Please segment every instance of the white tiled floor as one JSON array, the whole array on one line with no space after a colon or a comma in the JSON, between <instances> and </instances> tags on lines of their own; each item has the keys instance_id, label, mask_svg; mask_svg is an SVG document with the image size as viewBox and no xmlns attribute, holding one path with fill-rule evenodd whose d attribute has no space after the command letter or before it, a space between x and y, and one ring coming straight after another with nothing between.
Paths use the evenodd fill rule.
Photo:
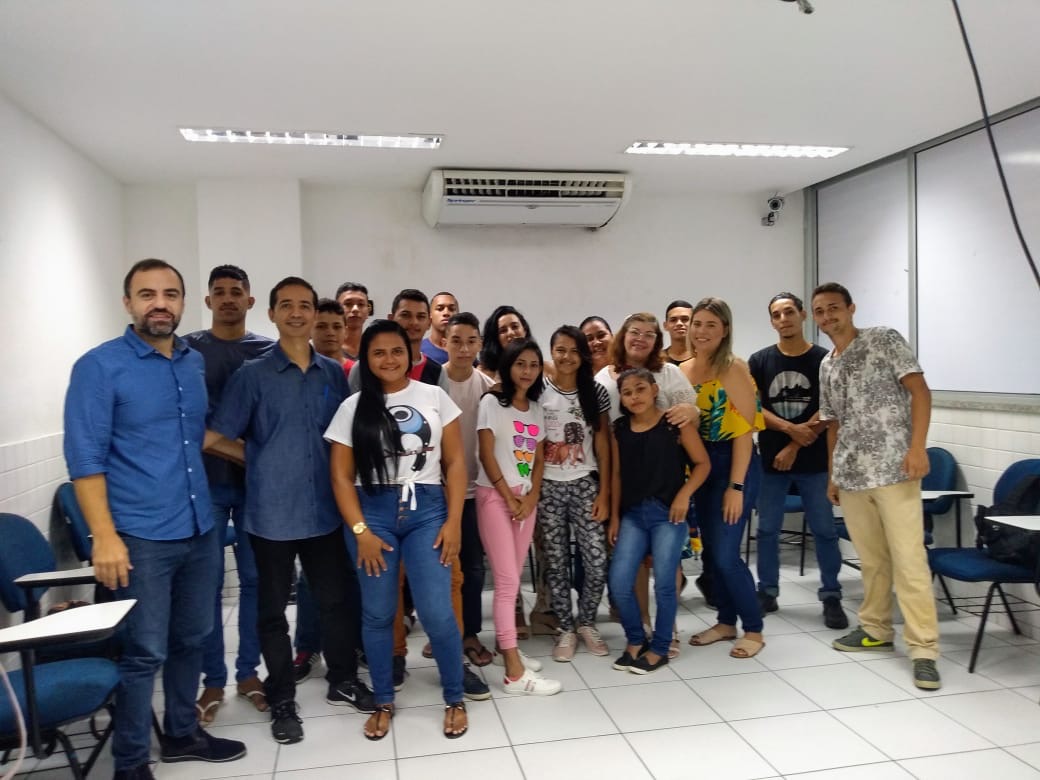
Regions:
<instances>
[{"instance_id":1,"label":"white tiled floor","mask_svg":"<svg viewBox=\"0 0 1040 780\"><path fill-rule=\"evenodd\" d=\"M496 666L479 670L492 685L493 699L469 704L471 731L458 741L442 737L440 694L435 666L418 653L426 638L418 631L409 638L409 678L397 698L398 712L388 739L372 743L362 737L363 716L324 703L325 681L311 678L297 691L307 737L302 743L282 747L270 740L268 719L231 694L219 712L212 733L247 741L249 755L229 764L157 764L153 769L160 780L237 777L287 780L536 779L564 776L607 778L801 778L815 780L883 780L912 777L957 780L1040 778L1040 644L991 625L974 675L966 671L976 619L953 616L940 604L943 689L933 693L915 689L901 641L895 654L841 654L828 646L840 632L824 629L815 595L815 570L798 577L794 552L785 548L780 612L766 617L766 647L755 660L730 659L727 642L699 649L685 644L690 634L711 624L713 617L691 583L678 618L683 640L682 658L656 674L644 676L615 672L610 659L579 652L571 664L552 663L550 639L537 637L524 643L526 652L543 660L546 675L563 680L565 692L542 700L502 695ZM26 764L33 780L70 777L55 758ZM851 618L862 592L857 572L846 568L841 573ZM600 628L614 652L624 645L620 626L607 622L604 609ZM235 648L234 605L226 611L229 652ZM112 776L107 754L91 774L99 778ZM483 642L494 642L489 618Z\"/></svg>"}]
</instances>

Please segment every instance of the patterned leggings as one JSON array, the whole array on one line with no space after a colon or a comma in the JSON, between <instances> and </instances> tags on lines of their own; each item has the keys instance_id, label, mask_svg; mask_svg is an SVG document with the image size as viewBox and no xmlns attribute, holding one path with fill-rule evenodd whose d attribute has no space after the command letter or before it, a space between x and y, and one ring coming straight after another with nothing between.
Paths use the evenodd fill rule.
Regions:
<instances>
[{"instance_id":1,"label":"patterned leggings","mask_svg":"<svg viewBox=\"0 0 1040 780\"><path fill-rule=\"evenodd\" d=\"M544 480L538 507L538 522L541 529L547 583L549 588L552 608L558 617L562 631L575 631L570 594L571 586L569 572L570 530L572 526L585 569L585 581L578 603L578 625L594 625L599 604L605 586L608 564L604 523L591 520L593 504L599 489L597 481L590 475L573 481L558 481Z\"/></svg>"}]
</instances>

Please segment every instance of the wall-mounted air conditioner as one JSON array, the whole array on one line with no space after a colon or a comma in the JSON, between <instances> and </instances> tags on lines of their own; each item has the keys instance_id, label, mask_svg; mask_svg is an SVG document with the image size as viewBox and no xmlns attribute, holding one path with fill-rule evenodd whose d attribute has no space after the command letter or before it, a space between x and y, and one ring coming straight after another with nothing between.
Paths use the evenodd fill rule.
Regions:
<instances>
[{"instance_id":1,"label":"wall-mounted air conditioner","mask_svg":"<svg viewBox=\"0 0 1040 780\"><path fill-rule=\"evenodd\" d=\"M616 173L501 171L474 170L433 170L429 176L422 195L422 214L431 227L442 225L540 225L597 228L605 226L615 215L631 193L632 183L628 175Z\"/></svg>"}]
</instances>

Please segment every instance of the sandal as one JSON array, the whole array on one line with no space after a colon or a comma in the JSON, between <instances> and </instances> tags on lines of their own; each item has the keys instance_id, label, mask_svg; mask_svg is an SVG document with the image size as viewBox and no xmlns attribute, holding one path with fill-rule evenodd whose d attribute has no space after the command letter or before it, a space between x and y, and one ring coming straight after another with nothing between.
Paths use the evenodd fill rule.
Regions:
<instances>
[{"instance_id":1,"label":"sandal","mask_svg":"<svg viewBox=\"0 0 1040 780\"><path fill-rule=\"evenodd\" d=\"M421 654L424 658L431 659L435 656L434 655L431 642L427 642L422 649Z\"/></svg>"},{"instance_id":2,"label":"sandal","mask_svg":"<svg viewBox=\"0 0 1040 780\"><path fill-rule=\"evenodd\" d=\"M468 730L468 718L464 701L459 701L454 703L445 705L444 735L447 739L456 739L464 735ZM463 723L460 731L457 723L461 712Z\"/></svg>"},{"instance_id":3,"label":"sandal","mask_svg":"<svg viewBox=\"0 0 1040 780\"><path fill-rule=\"evenodd\" d=\"M258 712L267 712L269 707L263 686L258 677L253 677L240 681L237 685L237 695L249 701L255 708Z\"/></svg>"},{"instance_id":4,"label":"sandal","mask_svg":"<svg viewBox=\"0 0 1040 780\"><path fill-rule=\"evenodd\" d=\"M198 721L201 726L205 727L211 724L215 719L217 710L224 701L224 688L206 687L196 704L197 716Z\"/></svg>"},{"instance_id":5,"label":"sandal","mask_svg":"<svg viewBox=\"0 0 1040 780\"><path fill-rule=\"evenodd\" d=\"M492 662L493 656L490 650L483 646L478 638L472 637L469 644L464 645L464 654L471 664L478 667L483 667L488 665Z\"/></svg>"},{"instance_id":6,"label":"sandal","mask_svg":"<svg viewBox=\"0 0 1040 780\"><path fill-rule=\"evenodd\" d=\"M765 645L764 641L755 640L744 636L737 640L729 654L732 658L739 659L750 659L759 653Z\"/></svg>"},{"instance_id":7,"label":"sandal","mask_svg":"<svg viewBox=\"0 0 1040 780\"><path fill-rule=\"evenodd\" d=\"M722 641L731 641L736 639L736 634L730 635L724 633L716 626L690 637L689 644L697 647L710 645Z\"/></svg>"},{"instance_id":8,"label":"sandal","mask_svg":"<svg viewBox=\"0 0 1040 780\"><path fill-rule=\"evenodd\" d=\"M681 649L681 644L679 638L678 632L673 632L673 636L669 648L667 656L668 656L669 661L674 660L680 657Z\"/></svg>"},{"instance_id":9,"label":"sandal","mask_svg":"<svg viewBox=\"0 0 1040 780\"><path fill-rule=\"evenodd\" d=\"M382 739L390 732L390 725L395 713L394 706L392 703L375 705L375 710L366 721L363 733L366 739L373 741L377 741ZM377 733L380 729L380 725L384 723L381 734Z\"/></svg>"}]
</instances>

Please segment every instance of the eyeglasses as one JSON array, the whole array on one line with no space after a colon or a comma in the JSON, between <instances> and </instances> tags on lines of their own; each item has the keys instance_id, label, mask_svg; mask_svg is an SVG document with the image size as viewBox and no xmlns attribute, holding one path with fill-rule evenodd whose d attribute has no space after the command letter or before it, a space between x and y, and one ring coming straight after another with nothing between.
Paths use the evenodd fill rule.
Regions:
<instances>
[{"instance_id":1,"label":"eyeglasses","mask_svg":"<svg viewBox=\"0 0 1040 780\"><path fill-rule=\"evenodd\" d=\"M634 339L641 339L656 340L658 334L656 330L645 331L641 331L633 329L629 329L626 334Z\"/></svg>"}]
</instances>

